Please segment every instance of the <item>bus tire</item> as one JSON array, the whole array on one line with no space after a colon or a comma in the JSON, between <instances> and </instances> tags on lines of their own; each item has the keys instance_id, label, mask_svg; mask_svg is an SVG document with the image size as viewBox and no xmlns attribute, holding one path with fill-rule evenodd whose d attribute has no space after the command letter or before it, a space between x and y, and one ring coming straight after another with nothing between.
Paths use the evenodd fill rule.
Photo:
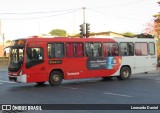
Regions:
<instances>
[{"instance_id":1,"label":"bus tire","mask_svg":"<svg viewBox=\"0 0 160 113\"><path fill-rule=\"evenodd\" d=\"M62 73L59 71L52 71L50 75L49 80L50 85L55 86L59 86L61 84L62 80Z\"/></svg>"},{"instance_id":2,"label":"bus tire","mask_svg":"<svg viewBox=\"0 0 160 113\"><path fill-rule=\"evenodd\" d=\"M120 80L126 80L130 78L131 72L130 68L126 66L124 68L123 66L120 72L120 76L118 76L116 77Z\"/></svg>"}]
</instances>

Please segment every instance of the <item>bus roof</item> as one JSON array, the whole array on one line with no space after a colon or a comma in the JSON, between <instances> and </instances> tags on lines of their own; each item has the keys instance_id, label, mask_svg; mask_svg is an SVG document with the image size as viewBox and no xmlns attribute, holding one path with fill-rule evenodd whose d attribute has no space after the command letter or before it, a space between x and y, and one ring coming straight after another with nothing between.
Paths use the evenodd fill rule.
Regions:
<instances>
[{"instance_id":1,"label":"bus roof","mask_svg":"<svg viewBox=\"0 0 160 113\"><path fill-rule=\"evenodd\" d=\"M121 38L117 37L114 37L113 39L118 42L155 42L155 39L153 38L136 38L138 37L131 38L125 37Z\"/></svg>"},{"instance_id":2,"label":"bus roof","mask_svg":"<svg viewBox=\"0 0 160 113\"><path fill-rule=\"evenodd\" d=\"M28 41L27 42L37 41L39 42L46 41L48 42L53 41L66 42L70 41L68 42L76 42L74 41L79 42L83 41L86 42L154 42L156 41L152 38L131 38L123 37L122 39L122 37L106 38L91 38L93 37L87 38L78 38L62 37L56 37L50 38L50 37L48 38L44 37L46 38L41 38L43 37L39 38L34 36L30 38L23 38Z\"/></svg>"}]
</instances>

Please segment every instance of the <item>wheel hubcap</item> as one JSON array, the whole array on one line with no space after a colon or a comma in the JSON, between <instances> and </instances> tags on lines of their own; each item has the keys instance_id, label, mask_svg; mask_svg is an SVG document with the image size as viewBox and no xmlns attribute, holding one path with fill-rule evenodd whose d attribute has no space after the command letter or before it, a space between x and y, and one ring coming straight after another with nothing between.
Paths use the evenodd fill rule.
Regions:
<instances>
[{"instance_id":1,"label":"wheel hubcap","mask_svg":"<svg viewBox=\"0 0 160 113\"><path fill-rule=\"evenodd\" d=\"M123 73L123 75L124 77L128 77L129 73L126 69Z\"/></svg>"},{"instance_id":2,"label":"wheel hubcap","mask_svg":"<svg viewBox=\"0 0 160 113\"><path fill-rule=\"evenodd\" d=\"M57 75L55 75L52 77L54 81L59 81L59 76Z\"/></svg>"}]
</instances>

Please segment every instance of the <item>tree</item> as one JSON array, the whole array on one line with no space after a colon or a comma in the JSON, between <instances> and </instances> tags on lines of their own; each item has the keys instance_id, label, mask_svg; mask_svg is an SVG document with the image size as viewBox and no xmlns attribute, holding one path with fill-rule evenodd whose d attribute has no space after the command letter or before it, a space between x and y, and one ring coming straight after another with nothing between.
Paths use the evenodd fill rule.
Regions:
<instances>
[{"instance_id":1,"label":"tree","mask_svg":"<svg viewBox=\"0 0 160 113\"><path fill-rule=\"evenodd\" d=\"M135 34L130 32L126 32L122 34L123 36L128 37L133 37L134 35Z\"/></svg>"},{"instance_id":2,"label":"tree","mask_svg":"<svg viewBox=\"0 0 160 113\"><path fill-rule=\"evenodd\" d=\"M155 16L157 18L153 21L155 22L154 26L154 30L156 37L157 35L158 40L160 40L160 14L159 14Z\"/></svg>"},{"instance_id":3,"label":"tree","mask_svg":"<svg viewBox=\"0 0 160 113\"><path fill-rule=\"evenodd\" d=\"M12 41L11 40L7 40L6 43L11 43Z\"/></svg>"},{"instance_id":4,"label":"tree","mask_svg":"<svg viewBox=\"0 0 160 113\"><path fill-rule=\"evenodd\" d=\"M145 37L147 36L148 37L149 35L153 35L158 38L158 40L160 40L160 14L154 15L155 19L154 21L152 21L146 24L146 27L143 33L143 35L146 35ZM148 35L148 36L147 35ZM144 36L143 37L144 37Z\"/></svg>"},{"instance_id":5,"label":"tree","mask_svg":"<svg viewBox=\"0 0 160 113\"><path fill-rule=\"evenodd\" d=\"M65 30L61 29L54 29L50 31L49 34L56 36L66 36L67 32Z\"/></svg>"},{"instance_id":6,"label":"tree","mask_svg":"<svg viewBox=\"0 0 160 113\"><path fill-rule=\"evenodd\" d=\"M153 38L155 37L150 34L144 34L143 33L135 35L135 37L140 38Z\"/></svg>"},{"instance_id":7,"label":"tree","mask_svg":"<svg viewBox=\"0 0 160 113\"><path fill-rule=\"evenodd\" d=\"M153 15L155 17L154 24L154 33L155 35L158 39L160 42L160 13ZM160 1L156 2L159 4L160 7Z\"/></svg>"}]
</instances>

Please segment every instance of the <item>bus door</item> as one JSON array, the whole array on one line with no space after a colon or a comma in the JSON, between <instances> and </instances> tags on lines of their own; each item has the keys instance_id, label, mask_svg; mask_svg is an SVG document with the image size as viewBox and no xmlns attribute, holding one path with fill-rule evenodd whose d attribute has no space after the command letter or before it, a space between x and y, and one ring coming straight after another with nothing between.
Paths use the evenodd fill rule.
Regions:
<instances>
[{"instance_id":1,"label":"bus door","mask_svg":"<svg viewBox=\"0 0 160 113\"><path fill-rule=\"evenodd\" d=\"M147 72L148 71L155 70L156 69L157 59L156 53L155 49L156 51L155 47L155 43L151 42L149 43L148 44L148 56L145 58L147 58L145 71Z\"/></svg>"},{"instance_id":2,"label":"bus door","mask_svg":"<svg viewBox=\"0 0 160 113\"><path fill-rule=\"evenodd\" d=\"M44 52L43 48L39 47L27 47L26 52L26 64L27 78L28 76L27 80L29 80L26 82L42 82L46 81L45 75L45 71L44 58Z\"/></svg>"}]
</instances>

